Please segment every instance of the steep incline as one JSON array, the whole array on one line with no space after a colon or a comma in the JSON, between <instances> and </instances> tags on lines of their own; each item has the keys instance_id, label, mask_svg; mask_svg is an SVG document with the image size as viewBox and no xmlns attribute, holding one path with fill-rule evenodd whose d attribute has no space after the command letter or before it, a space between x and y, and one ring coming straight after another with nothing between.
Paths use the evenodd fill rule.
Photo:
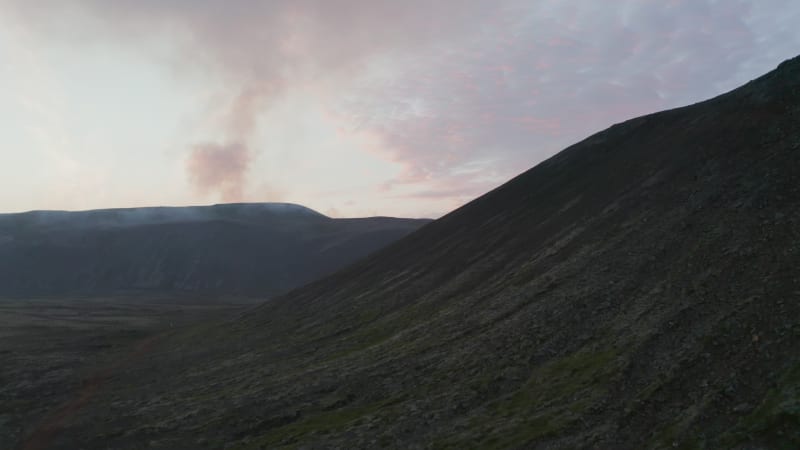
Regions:
<instances>
[{"instance_id":1,"label":"steep incline","mask_svg":"<svg viewBox=\"0 0 800 450\"><path fill-rule=\"evenodd\" d=\"M307 448L467 448L793 448L800 445L800 350L800 89L800 58L783 63L777 70L726 95L702 103L631 120L586 139L486 195L341 272L263 305L235 321L204 327L167 339L145 362L121 374L72 421L56 443L60 445L184 448L202 447L265 448L296 446Z\"/></svg>"},{"instance_id":2,"label":"steep incline","mask_svg":"<svg viewBox=\"0 0 800 450\"><path fill-rule=\"evenodd\" d=\"M300 205L267 203L263 204L229 204L204 207L115 209L78 212L43 211L0 215L0 296L93 295L184 293L194 295L256 295L262 298L284 292L339 269L420 227L429 221L388 218L332 219Z\"/></svg>"}]
</instances>

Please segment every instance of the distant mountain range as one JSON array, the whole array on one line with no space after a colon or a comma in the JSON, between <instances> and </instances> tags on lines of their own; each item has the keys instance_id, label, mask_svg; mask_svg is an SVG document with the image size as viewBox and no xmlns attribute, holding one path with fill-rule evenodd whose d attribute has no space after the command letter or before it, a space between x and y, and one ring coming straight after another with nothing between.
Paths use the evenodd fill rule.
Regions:
<instances>
[{"instance_id":1,"label":"distant mountain range","mask_svg":"<svg viewBox=\"0 0 800 450\"><path fill-rule=\"evenodd\" d=\"M380 217L353 219L333 219L300 205L281 203L258 203L254 204L227 204L197 207L164 207L96 210L83 212L39 211L15 214L0 214L0 296L153 294L185 293L208 295L240 295L266 297L283 292L341 268L426 224L429 220Z\"/></svg>"}]
</instances>

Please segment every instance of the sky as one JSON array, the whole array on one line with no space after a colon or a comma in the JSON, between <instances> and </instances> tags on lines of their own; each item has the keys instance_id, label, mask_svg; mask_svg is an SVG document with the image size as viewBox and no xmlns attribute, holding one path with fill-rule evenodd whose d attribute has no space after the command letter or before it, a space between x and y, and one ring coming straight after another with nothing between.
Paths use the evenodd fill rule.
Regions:
<instances>
[{"instance_id":1,"label":"sky","mask_svg":"<svg viewBox=\"0 0 800 450\"><path fill-rule=\"evenodd\" d=\"M776 67L781 61L800 54L800 2L794 0L225 0L0 0L0 212L245 202L288 202L302 204L336 218L378 215L436 218L492 189L588 135L632 117L699 101L726 92Z\"/></svg>"}]
</instances>

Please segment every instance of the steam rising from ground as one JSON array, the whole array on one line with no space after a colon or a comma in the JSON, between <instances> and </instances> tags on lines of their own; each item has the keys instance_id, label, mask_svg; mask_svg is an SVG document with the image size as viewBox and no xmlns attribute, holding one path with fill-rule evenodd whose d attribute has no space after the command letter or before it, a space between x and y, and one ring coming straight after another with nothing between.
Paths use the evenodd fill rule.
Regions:
<instances>
[{"instance_id":1,"label":"steam rising from ground","mask_svg":"<svg viewBox=\"0 0 800 450\"><path fill-rule=\"evenodd\" d=\"M253 145L253 136L256 129L259 112L264 109L263 103L269 98L270 90L264 83L253 83L243 88L231 104L226 114L222 115L219 126L225 130L226 140L222 142L202 142L194 145L188 156L186 166L189 178L198 193L205 196L217 192L224 202L239 202L244 200L250 166L254 156Z\"/></svg>"},{"instance_id":2,"label":"steam rising from ground","mask_svg":"<svg viewBox=\"0 0 800 450\"><path fill-rule=\"evenodd\" d=\"M226 202L238 202L243 200L243 190L246 182L247 172L252 158L250 150L242 143L233 142L224 144L206 143L198 144L194 146L187 160L187 169L193 184L200 194L205 195L213 191L221 193L221 199Z\"/></svg>"}]
</instances>

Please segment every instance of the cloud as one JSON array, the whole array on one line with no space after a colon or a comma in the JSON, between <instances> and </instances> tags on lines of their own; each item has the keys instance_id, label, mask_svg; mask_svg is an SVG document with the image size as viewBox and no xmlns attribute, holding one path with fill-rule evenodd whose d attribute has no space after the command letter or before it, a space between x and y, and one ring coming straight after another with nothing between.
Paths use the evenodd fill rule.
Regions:
<instances>
[{"instance_id":1,"label":"cloud","mask_svg":"<svg viewBox=\"0 0 800 450\"><path fill-rule=\"evenodd\" d=\"M544 0L508 4L487 19L488 26L470 38L431 50L415 65L404 67L389 80L364 86L341 107L364 127L378 130L388 156L408 165L393 183L425 183L431 180L448 180L477 196L485 186L476 175L474 184L454 182L463 168L477 160L491 159L484 167L510 177L576 141L615 122L646 113L690 103L726 91L775 66L800 48L800 33L795 32L791 18L800 19L800 5L786 1L775 3L701 0L662 2L642 0L620 0L613 3ZM769 25L763 18L781 16Z\"/></svg>"},{"instance_id":2,"label":"cloud","mask_svg":"<svg viewBox=\"0 0 800 450\"><path fill-rule=\"evenodd\" d=\"M229 1L215 0L144 0L111 2L92 0L69 4L55 0L35 2L8 0L20 20L47 35L85 43L96 39L113 40L144 48L162 58L165 40L173 50L170 56L177 71L196 77L196 73L209 74L223 80L227 106L217 107L211 120L221 138L190 145L188 159L189 177L204 195L219 189L224 198L243 191L249 162L258 151L252 140L260 115L289 90L313 83L320 92L337 92L367 67L370 58L385 54L412 53L420 47L451 39L456 35L464 33L492 6L479 0L461 1L456 9L452 4L414 0L399 2L391 0L360 1L356 0L317 1L309 0L280 0L268 2L252 0ZM233 188L234 180L241 184Z\"/></svg>"},{"instance_id":3,"label":"cloud","mask_svg":"<svg viewBox=\"0 0 800 450\"><path fill-rule=\"evenodd\" d=\"M406 196L418 192L419 202L446 196L456 202L479 194L593 132L626 118L699 100L732 88L771 68L800 49L800 4L792 0L759 1L753 0L618 0L613 2L549 0L454 1L392 0L236 0L88 0L81 2L0 0L23 23L53 38L89 41L103 38L142 49L157 58L167 58L182 77L217 79L214 95L225 99L211 112L209 138L195 139L186 151L189 178L202 196L217 192L225 199L239 199L249 187L251 164L259 154L258 131L271 125L258 121L267 110L296 91L311 89L332 118L351 134L367 134L378 143L378 153L401 168L397 175L381 184L387 195Z\"/></svg>"}]
</instances>

